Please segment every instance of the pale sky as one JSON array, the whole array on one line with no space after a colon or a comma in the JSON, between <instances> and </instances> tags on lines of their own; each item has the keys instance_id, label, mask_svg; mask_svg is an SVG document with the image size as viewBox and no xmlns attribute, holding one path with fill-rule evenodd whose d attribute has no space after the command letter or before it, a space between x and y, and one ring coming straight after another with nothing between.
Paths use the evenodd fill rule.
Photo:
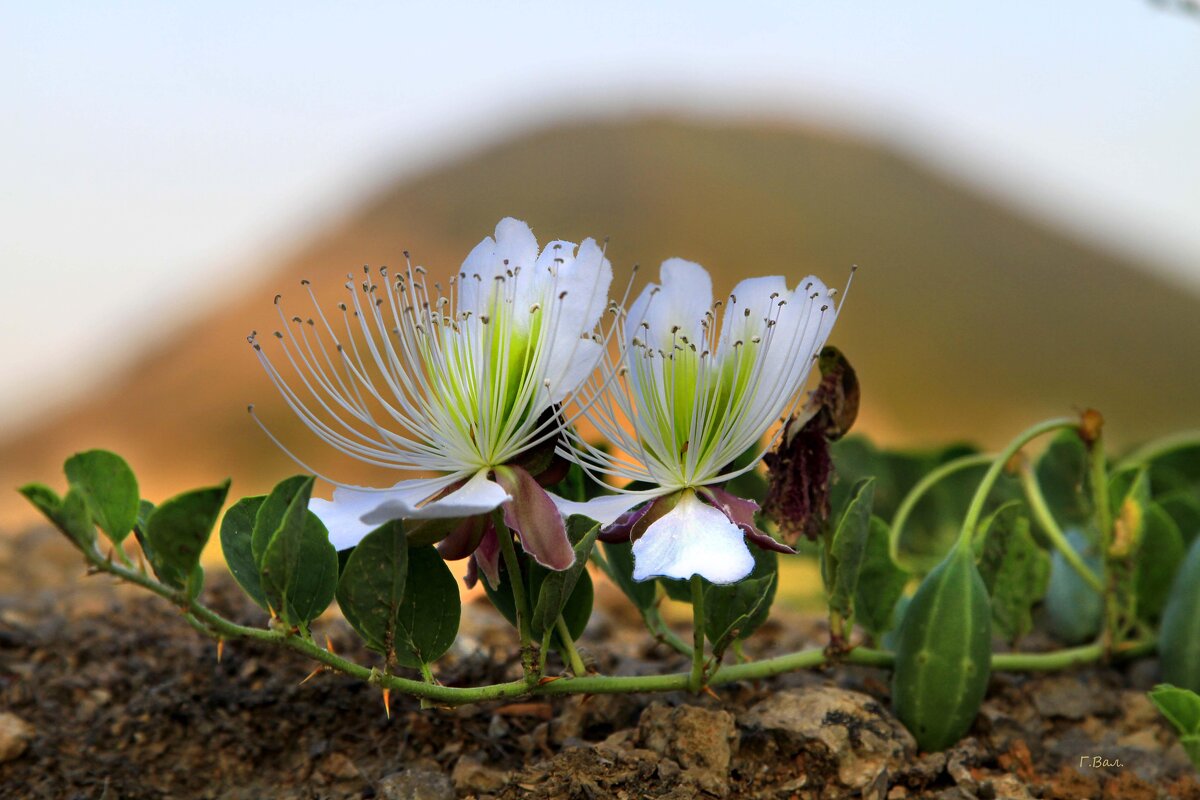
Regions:
<instances>
[{"instance_id":1,"label":"pale sky","mask_svg":"<svg viewBox=\"0 0 1200 800\"><path fill-rule=\"evenodd\" d=\"M495 136L575 114L673 111L706 117L766 116L834 124L895 144L1086 237L1154 259L1182 283L1200 289L1200 18L1163 11L1145 0L1025 0L997 3L897 2L643 2L353 4L243 3L0 3L0 332L0 436L50 404L84 391L110 364L125 363L176 318L236 292L239 270L273 261L311 227L354 205L368 190L430 159L447 157ZM77 343L99 337L112 342L106 363L85 363Z\"/></svg>"}]
</instances>

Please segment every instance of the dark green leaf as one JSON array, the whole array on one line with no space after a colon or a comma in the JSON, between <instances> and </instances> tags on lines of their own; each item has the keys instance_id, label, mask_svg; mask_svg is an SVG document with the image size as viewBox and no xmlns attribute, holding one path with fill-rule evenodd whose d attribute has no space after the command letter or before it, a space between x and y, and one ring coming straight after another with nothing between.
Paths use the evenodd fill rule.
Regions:
<instances>
[{"instance_id":1,"label":"dark green leaf","mask_svg":"<svg viewBox=\"0 0 1200 800\"><path fill-rule=\"evenodd\" d=\"M433 546L410 548L408 552L408 573L404 599L397 613L396 659L401 665L414 668L437 660L452 646L459 628L461 612L458 584L452 572Z\"/></svg>"},{"instance_id":2,"label":"dark green leaf","mask_svg":"<svg viewBox=\"0 0 1200 800\"><path fill-rule=\"evenodd\" d=\"M1142 538L1135 563L1137 602L1137 611L1139 616L1151 622L1158 620L1166 603L1174 576L1184 559L1186 551L1180 531L1172 518L1157 503L1151 503L1145 510Z\"/></svg>"},{"instance_id":3,"label":"dark green leaf","mask_svg":"<svg viewBox=\"0 0 1200 800\"><path fill-rule=\"evenodd\" d=\"M978 572L971 549L956 547L922 582L906 611L898 635L892 686L893 707L897 715L913 735L922 751L939 751L953 745L970 727L982 703L989 679L991 662L991 611L987 591Z\"/></svg>"},{"instance_id":4,"label":"dark green leaf","mask_svg":"<svg viewBox=\"0 0 1200 800\"><path fill-rule=\"evenodd\" d=\"M1071 566L1056 549L1051 557L1051 566L1044 604L1047 626L1051 634L1064 644L1073 645L1092 639L1099 633L1103 618L1103 598ZM1104 575L1104 564L1095 535L1080 528L1067 528L1065 533L1068 544L1079 554L1087 567L1103 579Z\"/></svg>"},{"instance_id":5,"label":"dark green leaf","mask_svg":"<svg viewBox=\"0 0 1200 800\"><path fill-rule=\"evenodd\" d=\"M364 537L354 549L347 561L337 585L336 595L340 609L348 622L372 650L387 655L395 649L399 610L405 596L405 587L409 571L408 565L409 551L403 523L397 521L387 523Z\"/></svg>"},{"instance_id":6,"label":"dark green leaf","mask_svg":"<svg viewBox=\"0 0 1200 800\"><path fill-rule=\"evenodd\" d=\"M282 521L263 553L261 565L261 583L267 601L287 624L306 629L309 622L321 614L334 598L338 577L338 561L336 549L329 541L328 533L320 519L308 509L314 479L309 477L293 496L282 517ZM271 500L269 496L256 516L255 537L264 521L264 513Z\"/></svg>"},{"instance_id":7,"label":"dark green leaf","mask_svg":"<svg viewBox=\"0 0 1200 800\"><path fill-rule=\"evenodd\" d=\"M64 463L64 471L71 486L82 494L95 522L114 544L120 544L136 524L139 505L139 492L136 478L126 462L119 456L106 450L91 450L75 454Z\"/></svg>"},{"instance_id":8,"label":"dark green leaf","mask_svg":"<svg viewBox=\"0 0 1200 800\"><path fill-rule=\"evenodd\" d=\"M17 490L81 550L87 553L94 553L96 549L96 538L95 529L84 496L72 487L65 498L60 499L54 491L41 484L29 484Z\"/></svg>"},{"instance_id":9,"label":"dark green leaf","mask_svg":"<svg viewBox=\"0 0 1200 800\"><path fill-rule=\"evenodd\" d=\"M887 523L878 517L871 517L867 541L862 560L854 602L855 620L874 636L878 636L892 628L895 608L909 579L909 574L894 563L890 555Z\"/></svg>"},{"instance_id":10,"label":"dark green leaf","mask_svg":"<svg viewBox=\"0 0 1200 800\"><path fill-rule=\"evenodd\" d=\"M1090 493L1087 489L1087 449L1075 431L1064 431L1057 436L1038 461L1036 468L1036 477L1054 518L1064 525L1082 525L1092 518L1093 510Z\"/></svg>"},{"instance_id":11,"label":"dark green leaf","mask_svg":"<svg viewBox=\"0 0 1200 800\"><path fill-rule=\"evenodd\" d=\"M282 524L284 516L295 497L307 487L308 494L311 495L313 477L304 475L296 475L283 480L274 487L259 508L252 533L251 550L254 560L261 568L263 557L268 545Z\"/></svg>"},{"instance_id":12,"label":"dark green leaf","mask_svg":"<svg viewBox=\"0 0 1200 800\"><path fill-rule=\"evenodd\" d=\"M737 583L721 585L705 582L704 598L705 634L713 646L714 657L719 660L729 646L736 640L745 640L766 621L777 590L778 580L778 556L776 552L753 547L751 551L755 558L755 566L750 575Z\"/></svg>"},{"instance_id":13,"label":"dark green leaf","mask_svg":"<svg viewBox=\"0 0 1200 800\"><path fill-rule=\"evenodd\" d=\"M575 586L561 613L570 634L574 640L582 635L590 618L594 596L594 587L589 574L585 569L580 574ZM486 580L481 581L488 596L494 605L511 624L517 625L516 613L506 563L502 560L500 564L500 587L494 590ZM525 578L526 596L530 598L538 597L542 583L551 571L537 564L518 549L517 557ZM552 637L552 646L561 651L562 645L556 632Z\"/></svg>"},{"instance_id":14,"label":"dark green leaf","mask_svg":"<svg viewBox=\"0 0 1200 800\"><path fill-rule=\"evenodd\" d=\"M608 568L605 573L631 601L640 610L644 612L654 607L657 600L656 580L634 581L632 576L634 564L632 553L632 545L628 543L602 543L602 548Z\"/></svg>"},{"instance_id":15,"label":"dark green leaf","mask_svg":"<svg viewBox=\"0 0 1200 800\"><path fill-rule=\"evenodd\" d=\"M1200 535L1200 499L1190 490L1178 490L1156 498L1158 503L1166 513L1170 515L1177 525L1184 540L1185 544L1189 544Z\"/></svg>"},{"instance_id":16,"label":"dark green leaf","mask_svg":"<svg viewBox=\"0 0 1200 800\"><path fill-rule=\"evenodd\" d=\"M586 517L574 515L567 520L566 528L568 537L574 548L575 560L572 566L562 571L549 571L541 583L532 614L531 624L532 634L539 638L546 629L552 628L566 605L582 573L586 571L586 567L600 528L599 524Z\"/></svg>"},{"instance_id":17,"label":"dark green leaf","mask_svg":"<svg viewBox=\"0 0 1200 800\"><path fill-rule=\"evenodd\" d=\"M1191 544L1186 558L1176 575L1163 613L1159 633L1158 649L1163 678L1166 682L1200 693L1200 537Z\"/></svg>"},{"instance_id":18,"label":"dark green leaf","mask_svg":"<svg viewBox=\"0 0 1200 800\"><path fill-rule=\"evenodd\" d=\"M250 598L264 610L269 610L266 596L262 589L259 567L252 554L251 540L257 513L266 498L261 495L241 499L226 511L220 529L220 537L223 555L233 577Z\"/></svg>"},{"instance_id":19,"label":"dark green leaf","mask_svg":"<svg viewBox=\"0 0 1200 800\"><path fill-rule=\"evenodd\" d=\"M181 589L197 565L224 503L229 487L229 480L220 485L186 492L166 501L153 511L147 522L146 539L150 547L146 554L160 579L172 586Z\"/></svg>"},{"instance_id":20,"label":"dark green leaf","mask_svg":"<svg viewBox=\"0 0 1200 800\"><path fill-rule=\"evenodd\" d=\"M1050 571L1050 558L1037 544L1032 535L1030 522L1022 502L1013 500L1000 508L983 523L983 548L979 563L980 573L991 599L992 619L999 633L1011 642L1015 642L1030 632L1033 626L1032 608L1046 593Z\"/></svg>"},{"instance_id":21,"label":"dark green leaf","mask_svg":"<svg viewBox=\"0 0 1200 800\"><path fill-rule=\"evenodd\" d=\"M830 609L849 621L853 618L855 593L866 548L874 499L875 479L866 479L856 484L845 509L833 532L830 550L822 562L822 570L829 598Z\"/></svg>"}]
</instances>

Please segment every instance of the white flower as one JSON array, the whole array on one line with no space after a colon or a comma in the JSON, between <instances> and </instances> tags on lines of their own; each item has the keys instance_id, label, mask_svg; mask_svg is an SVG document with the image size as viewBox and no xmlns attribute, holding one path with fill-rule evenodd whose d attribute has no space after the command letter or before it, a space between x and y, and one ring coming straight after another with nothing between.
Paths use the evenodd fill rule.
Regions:
<instances>
[{"instance_id":1,"label":"white flower","mask_svg":"<svg viewBox=\"0 0 1200 800\"><path fill-rule=\"evenodd\" d=\"M608 526L607 535L632 537L636 580L659 576L686 579L697 574L715 583L732 583L748 575L754 563L743 536L765 546L788 550L754 528L755 504L726 494L718 485L754 467L771 444L762 444L765 432L792 411L837 315L830 290L816 277L805 278L791 291L782 276L743 279L725 301L713 303L710 276L700 265L674 258L661 266L661 285L648 285L625 316L622 362L605 361L601 377L589 384L588 393L596 395L585 414L615 446L615 451L603 451L571 432L572 457L595 478L614 477L655 487L643 490L623 490L582 504L554 497L563 514L582 513ZM739 469L730 468L737 456L758 445L758 457Z\"/></svg>"},{"instance_id":2,"label":"white flower","mask_svg":"<svg viewBox=\"0 0 1200 800\"><path fill-rule=\"evenodd\" d=\"M435 477L406 479L385 490L336 484L332 500L313 499L310 507L325 523L337 548L351 547L376 526L394 518L469 518L504 506L506 520L520 535L525 550L543 565L562 570L575 559L560 519L544 492L520 463L533 449L552 446L566 421L559 412L593 370L605 347L596 327L607 305L612 269L596 241L550 243L541 251L528 225L511 218L498 223L495 238L486 238L469 254L445 293L438 284L428 287L424 269L409 264L398 276L382 269L348 278L349 303L339 305L341 319L329 320L318 306L314 318L288 317L279 297L275 297L282 328L275 334L294 376L288 381L252 335L250 339L262 364L291 408L317 436L341 452L368 463L405 472L437 473ZM468 555L478 545L488 526L474 525Z\"/></svg>"}]
</instances>

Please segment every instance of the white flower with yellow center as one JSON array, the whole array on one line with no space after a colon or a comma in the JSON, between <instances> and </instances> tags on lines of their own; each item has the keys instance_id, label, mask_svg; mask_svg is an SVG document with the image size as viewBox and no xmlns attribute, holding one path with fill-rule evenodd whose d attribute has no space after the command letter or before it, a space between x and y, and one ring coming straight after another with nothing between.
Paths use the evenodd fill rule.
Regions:
<instances>
[{"instance_id":1,"label":"white flower with yellow center","mask_svg":"<svg viewBox=\"0 0 1200 800\"><path fill-rule=\"evenodd\" d=\"M279 297L275 300L283 328L275 334L290 369L290 380L274 365L254 336L250 338L261 363L291 408L317 436L341 452L367 463L400 471L434 473L434 477L412 478L381 490L335 483L333 500L313 499L310 508L324 521L338 550L352 546L375 527L391 519L464 519L462 529L450 535L454 558L481 551L484 570L493 575L496 555L494 529L481 516L502 506L508 525L519 533L524 550L545 566L564 570L575 558L561 520L544 491L521 463L538 447L552 446L566 420L561 413L581 383L593 372L605 346L596 328L607 305L612 268L594 239L578 245L558 240L541 249L527 224L506 218L468 256L445 294L437 283L430 290L422 268L409 265L397 276L384 269L347 281L350 298L333 321L316 308L315 318L289 317Z\"/></svg>"},{"instance_id":2,"label":"white flower with yellow center","mask_svg":"<svg viewBox=\"0 0 1200 800\"><path fill-rule=\"evenodd\" d=\"M838 315L830 291L817 277L807 277L792 291L781 276L743 279L725 301L713 303L711 278L701 265L673 258L661 266L661 284L646 286L624 319L621 359L609 361L582 393L590 396L586 415L615 447L614 451L601 450L571 432L572 458L596 479L615 478L654 488L628 489L583 503L554 498L563 514L582 513L604 524L609 539L633 538L634 579L643 580L658 576L685 579L697 574L715 583L732 583L748 575L755 564L745 541L747 537L761 546L790 551L753 527L756 504L725 492L719 485L754 467L771 444L762 442L769 428L791 413L803 389L812 366ZM757 446L758 456L740 468L731 467L737 457Z\"/></svg>"}]
</instances>

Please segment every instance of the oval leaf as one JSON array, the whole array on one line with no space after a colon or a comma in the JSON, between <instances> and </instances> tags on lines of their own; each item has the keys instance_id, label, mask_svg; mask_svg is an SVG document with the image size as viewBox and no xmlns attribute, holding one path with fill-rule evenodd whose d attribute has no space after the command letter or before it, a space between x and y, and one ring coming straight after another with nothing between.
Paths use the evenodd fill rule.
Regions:
<instances>
[{"instance_id":1,"label":"oval leaf","mask_svg":"<svg viewBox=\"0 0 1200 800\"><path fill-rule=\"evenodd\" d=\"M388 656L394 651L399 610L404 597L408 572L409 550L402 522L397 521L386 524L368 534L355 548L347 560L336 590L337 601L346 620L364 640L370 649Z\"/></svg>"},{"instance_id":2,"label":"oval leaf","mask_svg":"<svg viewBox=\"0 0 1200 800\"><path fill-rule=\"evenodd\" d=\"M914 736L922 750L939 751L951 746L970 728L984 697L990 673L991 657L991 611L988 595L969 548L956 547L922 582L907 608L899 631L893 676L893 705L896 714Z\"/></svg>"},{"instance_id":3,"label":"oval leaf","mask_svg":"<svg viewBox=\"0 0 1200 800\"><path fill-rule=\"evenodd\" d=\"M584 516L572 515L567 521L567 534L573 546L575 557L574 563L566 570L549 572L541 583L531 621L533 636L540 637L546 629L552 628L566 605L582 573L586 571L586 566L600 528L599 524Z\"/></svg>"},{"instance_id":4,"label":"oval leaf","mask_svg":"<svg viewBox=\"0 0 1200 800\"><path fill-rule=\"evenodd\" d=\"M133 472L123 458L111 452L103 450L91 450L75 454L64 463L64 470L70 485L81 493L95 522L114 544L120 544L136 524L140 499L138 485Z\"/></svg>"},{"instance_id":5,"label":"oval leaf","mask_svg":"<svg viewBox=\"0 0 1200 800\"><path fill-rule=\"evenodd\" d=\"M239 585L254 602L264 610L268 610L268 603L262 588L259 568L253 557L251 541L257 513L266 498L262 495L243 498L227 510L221 524L220 535L222 550L228 568Z\"/></svg>"},{"instance_id":6,"label":"oval leaf","mask_svg":"<svg viewBox=\"0 0 1200 800\"><path fill-rule=\"evenodd\" d=\"M228 491L229 480L220 485L186 492L171 498L156 508L147 521L146 538L150 546L146 554L160 579L173 587L182 588L197 566L201 555L215 524Z\"/></svg>"},{"instance_id":7,"label":"oval leaf","mask_svg":"<svg viewBox=\"0 0 1200 800\"><path fill-rule=\"evenodd\" d=\"M1191 546L1186 559L1176 575L1163 614L1159 637L1159 653L1163 677L1166 682L1200 693L1200 537Z\"/></svg>"},{"instance_id":8,"label":"oval leaf","mask_svg":"<svg viewBox=\"0 0 1200 800\"><path fill-rule=\"evenodd\" d=\"M893 626L894 610L908 581L910 575L894 563L889 552L889 531L887 523L878 517L872 517L855 592L854 606L855 620L874 636L878 636L889 630Z\"/></svg>"},{"instance_id":9,"label":"oval leaf","mask_svg":"<svg viewBox=\"0 0 1200 800\"><path fill-rule=\"evenodd\" d=\"M277 484L268 495L257 512L251 540L251 552L256 563L261 567L264 555L268 545L282 524L284 516L296 495L307 487L307 493L310 498L314 479L310 476L298 475L284 479Z\"/></svg>"},{"instance_id":10,"label":"oval leaf","mask_svg":"<svg viewBox=\"0 0 1200 800\"><path fill-rule=\"evenodd\" d=\"M436 661L453 645L460 624L461 608L458 584L452 572L433 546L409 548L405 597L396 614L397 626L395 644L395 659L402 665L415 668Z\"/></svg>"},{"instance_id":11,"label":"oval leaf","mask_svg":"<svg viewBox=\"0 0 1200 800\"><path fill-rule=\"evenodd\" d=\"M267 601L286 623L306 630L309 623L323 612L333 600L337 584L338 568L337 551L330 542L325 525L308 508L314 479L309 477L294 495L283 516L280 526L268 543L261 562L261 582ZM256 516L255 536L271 501L269 496Z\"/></svg>"}]
</instances>

